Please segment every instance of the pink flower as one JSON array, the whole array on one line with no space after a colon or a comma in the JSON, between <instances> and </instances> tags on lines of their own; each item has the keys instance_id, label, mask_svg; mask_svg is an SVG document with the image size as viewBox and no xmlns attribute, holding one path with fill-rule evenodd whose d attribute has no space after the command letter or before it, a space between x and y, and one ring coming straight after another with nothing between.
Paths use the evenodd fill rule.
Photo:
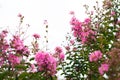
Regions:
<instances>
[{"instance_id":1,"label":"pink flower","mask_svg":"<svg viewBox=\"0 0 120 80\"><path fill-rule=\"evenodd\" d=\"M18 64L20 64L20 60L18 56L15 55L10 53L8 57L8 59L12 66L13 67Z\"/></svg>"},{"instance_id":2,"label":"pink flower","mask_svg":"<svg viewBox=\"0 0 120 80\"><path fill-rule=\"evenodd\" d=\"M84 21L85 24L89 24L91 21L91 19L90 18L86 18Z\"/></svg>"},{"instance_id":3,"label":"pink flower","mask_svg":"<svg viewBox=\"0 0 120 80\"><path fill-rule=\"evenodd\" d=\"M70 50L70 46L66 46L65 49L69 51Z\"/></svg>"},{"instance_id":4,"label":"pink flower","mask_svg":"<svg viewBox=\"0 0 120 80\"><path fill-rule=\"evenodd\" d=\"M22 14L21 15L19 12L18 17L21 17L19 18L23 17Z\"/></svg>"},{"instance_id":5,"label":"pink flower","mask_svg":"<svg viewBox=\"0 0 120 80\"><path fill-rule=\"evenodd\" d=\"M70 11L70 14L73 15L75 14L74 11Z\"/></svg>"},{"instance_id":6,"label":"pink flower","mask_svg":"<svg viewBox=\"0 0 120 80\"><path fill-rule=\"evenodd\" d=\"M75 42L74 41L74 40L70 40L70 42L73 46Z\"/></svg>"},{"instance_id":7,"label":"pink flower","mask_svg":"<svg viewBox=\"0 0 120 80\"><path fill-rule=\"evenodd\" d=\"M22 49L23 54L29 54L30 52L27 46L23 46L25 47Z\"/></svg>"},{"instance_id":8,"label":"pink flower","mask_svg":"<svg viewBox=\"0 0 120 80\"><path fill-rule=\"evenodd\" d=\"M40 35L35 33L34 35L33 33L33 36L35 39L40 38Z\"/></svg>"},{"instance_id":9,"label":"pink flower","mask_svg":"<svg viewBox=\"0 0 120 80\"><path fill-rule=\"evenodd\" d=\"M111 16L114 16L116 14L115 11L112 11L111 14Z\"/></svg>"},{"instance_id":10,"label":"pink flower","mask_svg":"<svg viewBox=\"0 0 120 80\"><path fill-rule=\"evenodd\" d=\"M27 46L25 46L23 40L21 40L19 36L13 36L13 39L11 40L11 43L10 43L11 48L13 48L18 53L23 55L26 55L27 56L30 52ZM26 55L26 54L28 54Z\"/></svg>"},{"instance_id":11,"label":"pink flower","mask_svg":"<svg viewBox=\"0 0 120 80\"><path fill-rule=\"evenodd\" d=\"M3 50L7 50L9 47L9 43L8 45L7 43L3 45Z\"/></svg>"},{"instance_id":12,"label":"pink flower","mask_svg":"<svg viewBox=\"0 0 120 80\"><path fill-rule=\"evenodd\" d=\"M35 56L35 60L37 63L39 70L40 71L46 71L47 70L50 74L51 75L55 75L56 72L57 62L55 58L53 56L46 52L40 52L42 51L38 52L37 52Z\"/></svg>"},{"instance_id":13,"label":"pink flower","mask_svg":"<svg viewBox=\"0 0 120 80\"><path fill-rule=\"evenodd\" d=\"M90 25L88 24L92 21L91 20L90 18L86 18L83 23L82 21L81 23L78 19L77 20L75 16L73 16L70 22L71 26L72 24L72 29L74 37L76 37L80 39L82 44L85 44L88 40L88 38L92 38L90 39L95 40L95 36L94 38L95 32L93 30L87 27L83 27L85 26L83 25L88 26Z\"/></svg>"},{"instance_id":14,"label":"pink flower","mask_svg":"<svg viewBox=\"0 0 120 80\"><path fill-rule=\"evenodd\" d=\"M105 64L101 64L101 65L98 70L100 71L98 72L102 75L109 70L109 65L104 63Z\"/></svg>"},{"instance_id":15,"label":"pink flower","mask_svg":"<svg viewBox=\"0 0 120 80\"><path fill-rule=\"evenodd\" d=\"M37 71L34 64L32 64L31 63L30 68L29 70L31 70L29 71L33 73Z\"/></svg>"},{"instance_id":16,"label":"pink flower","mask_svg":"<svg viewBox=\"0 0 120 80\"><path fill-rule=\"evenodd\" d=\"M24 46L23 41L24 40L21 40L19 36L13 36L13 40L11 40L12 43L11 44L12 48L15 48L17 50L22 50Z\"/></svg>"},{"instance_id":17,"label":"pink flower","mask_svg":"<svg viewBox=\"0 0 120 80\"><path fill-rule=\"evenodd\" d=\"M4 30L0 33L0 38L5 38L7 35L8 31Z\"/></svg>"},{"instance_id":18,"label":"pink flower","mask_svg":"<svg viewBox=\"0 0 120 80\"><path fill-rule=\"evenodd\" d=\"M63 51L62 48L58 46L58 47L55 48L55 52L60 53L64 52Z\"/></svg>"},{"instance_id":19,"label":"pink flower","mask_svg":"<svg viewBox=\"0 0 120 80\"><path fill-rule=\"evenodd\" d=\"M60 53L59 56L60 60L64 60L65 56L65 54L64 53Z\"/></svg>"},{"instance_id":20,"label":"pink flower","mask_svg":"<svg viewBox=\"0 0 120 80\"><path fill-rule=\"evenodd\" d=\"M71 25L77 26L81 26L81 22L78 22L80 21L75 18L77 17L72 17L71 21L70 22Z\"/></svg>"},{"instance_id":21,"label":"pink flower","mask_svg":"<svg viewBox=\"0 0 120 80\"><path fill-rule=\"evenodd\" d=\"M95 61L94 62L102 58L102 54L101 51L97 50L99 51L95 51L89 55L89 61L91 62Z\"/></svg>"},{"instance_id":22,"label":"pink flower","mask_svg":"<svg viewBox=\"0 0 120 80\"><path fill-rule=\"evenodd\" d=\"M77 48L75 47L74 46L73 51L77 51Z\"/></svg>"},{"instance_id":23,"label":"pink flower","mask_svg":"<svg viewBox=\"0 0 120 80\"><path fill-rule=\"evenodd\" d=\"M83 43L87 42L87 37L89 36L89 32L81 32L81 36L80 36L82 44L85 44Z\"/></svg>"}]
</instances>

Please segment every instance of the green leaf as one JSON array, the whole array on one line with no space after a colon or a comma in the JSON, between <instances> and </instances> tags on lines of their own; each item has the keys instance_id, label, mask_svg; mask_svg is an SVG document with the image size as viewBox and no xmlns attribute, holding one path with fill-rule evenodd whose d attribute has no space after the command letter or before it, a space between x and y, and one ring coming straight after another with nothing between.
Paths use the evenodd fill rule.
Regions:
<instances>
[{"instance_id":1,"label":"green leaf","mask_svg":"<svg viewBox=\"0 0 120 80\"><path fill-rule=\"evenodd\" d=\"M0 74L0 80L2 80L6 78L6 76L10 75L9 74L9 71L5 71L1 73Z\"/></svg>"},{"instance_id":2,"label":"green leaf","mask_svg":"<svg viewBox=\"0 0 120 80\"><path fill-rule=\"evenodd\" d=\"M20 75L18 78L21 80L23 80L25 78L27 78L25 77L30 75L30 74L26 72L24 72L21 74Z\"/></svg>"},{"instance_id":3,"label":"green leaf","mask_svg":"<svg viewBox=\"0 0 120 80\"><path fill-rule=\"evenodd\" d=\"M29 59L31 60L30 61L34 60L34 57L33 57Z\"/></svg>"},{"instance_id":4,"label":"green leaf","mask_svg":"<svg viewBox=\"0 0 120 80\"><path fill-rule=\"evenodd\" d=\"M16 65L15 68L20 69L24 69L24 70L28 67L22 64L18 64L20 65Z\"/></svg>"}]
</instances>

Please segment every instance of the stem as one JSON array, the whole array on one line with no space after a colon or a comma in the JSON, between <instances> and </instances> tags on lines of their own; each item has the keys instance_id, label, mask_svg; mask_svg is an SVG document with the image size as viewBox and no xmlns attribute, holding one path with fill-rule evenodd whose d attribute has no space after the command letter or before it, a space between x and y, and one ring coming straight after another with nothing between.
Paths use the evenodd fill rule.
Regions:
<instances>
[{"instance_id":1,"label":"stem","mask_svg":"<svg viewBox=\"0 0 120 80\"><path fill-rule=\"evenodd\" d=\"M16 73L15 78L15 80L18 80L18 75Z\"/></svg>"},{"instance_id":2,"label":"stem","mask_svg":"<svg viewBox=\"0 0 120 80\"><path fill-rule=\"evenodd\" d=\"M50 80L53 80L53 78L50 74Z\"/></svg>"}]
</instances>

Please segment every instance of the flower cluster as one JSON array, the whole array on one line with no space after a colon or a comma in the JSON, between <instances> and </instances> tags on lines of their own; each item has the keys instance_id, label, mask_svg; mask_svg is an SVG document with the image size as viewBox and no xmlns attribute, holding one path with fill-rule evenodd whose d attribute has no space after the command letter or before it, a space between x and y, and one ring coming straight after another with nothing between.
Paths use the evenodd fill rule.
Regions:
<instances>
[{"instance_id":1,"label":"flower cluster","mask_svg":"<svg viewBox=\"0 0 120 80\"><path fill-rule=\"evenodd\" d=\"M30 52L27 46L25 45L24 44L23 40L21 40L19 36L15 35L17 36L13 36L12 35L13 39L10 39L8 42L7 37L8 31L7 30L3 30L0 34L0 65L1 67L4 63L8 62L6 63L9 64L12 68L16 65L21 63L19 62L21 62L19 57L21 56L19 55L23 56L26 55L24 56L28 56Z\"/></svg>"},{"instance_id":2,"label":"flower cluster","mask_svg":"<svg viewBox=\"0 0 120 80\"><path fill-rule=\"evenodd\" d=\"M55 75L57 72L57 66L60 65L61 61L63 61L65 56L61 47L56 47L55 52L55 54L52 54L46 51L44 51L39 47L39 43L38 41L41 36L40 35L36 33L31 36L33 36L33 40L29 46L24 43L26 39L25 38L26 36L24 31L22 31L23 29L21 25L23 22L24 16L21 14L19 14L18 17L20 18L20 22L18 28L17 26L18 31L10 37L7 36L9 32L6 30L1 31L0 34L0 72L0 80L7 79L17 79L21 80L25 79L42 80L48 80L50 78L54 78L57 76ZM47 25L47 21L45 21L46 26ZM57 54L57 57L53 56ZM31 25L27 24L28 27ZM24 75L25 73L25 76L20 76L23 75ZM31 75L28 75L29 74ZM4 76L1 76L2 75Z\"/></svg>"},{"instance_id":3,"label":"flower cluster","mask_svg":"<svg viewBox=\"0 0 120 80\"><path fill-rule=\"evenodd\" d=\"M33 37L36 39L40 38L40 35L35 33L34 35L33 33Z\"/></svg>"},{"instance_id":4,"label":"flower cluster","mask_svg":"<svg viewBox=\"0 0 120 80\"><path fill-rule=\"evenodd\" d=\"M101 66L99 68L99 73L102 75L109 70L109 65L104 63L105 64L101 64Z\"/></svg>"},{"instance_id":5,"label":"flower cluster","mask_svg":"<svg viewBox=\"0 0 120 80\"><path fill-rule=\"evenodd\" d=\"M70 24L72 25L72 29L74 37L76 37L80 39L82 44L86 43L87 42L89 38L93 40L95 39L94 35L96 34L95 31L93 31L90 27L91 19L89 18L87 18L83 21L85 22L81 22L74 17L72 17Z\"/></svg>"},{"instance_id":6,"label":"flower cluster","mask_svg":"<svg viewBox=\"0 0 120 80\"><path fill-rule=\"evenodd\" d=\"M45 74L55 75L56 72L57 62L55 58L53 56L46 52L40 51L41 52L37 52L35 56L35 60L37 63L38 67L38 71L43 71L47 73Z\"/></svg>"},{"instance_id":7,"label":"flower cluster","mask_svg":"<svg viewBox=\"0 0 120 80\"><path fill-rule=\"evenodd\" d=\"M55 48L55 52L58 56L60 60L64 60L65 56L65 54L63 52L62 48L58 46L58 47Z\"/></svg>"},{"instance_id":8,"label":"flower cluster","mask_svg":"<svg viewBox=\"0 0 120 80\"><path fill-rule=\"evenodd\" d=\"M8 61L9 61L12 67L13 67L18 64L20 64L20 59L17 55L16 57L15 55L10 53L8 57Z\"/></svg>"},{"instance_id":9,"label":"flower cluster","mask_svg":"<svg viewBox=\"0 0 120 80\"><path fill-rule=\"evenodd\" d=\"M89 56L89 61L91 62L95 61L93 62L97 61L102 58L102 54L101 51L97 50L99 51L96 51L92 52Z\"/></svg>"},{"instance_id":10,"label":"flower cluster","mask_svg":"<svg viewBox=\"0 0 120 80\"><path fill-rule=\"evenodd\" d=\"M28 55L30 51L29 51L28 47L24 45L23 40L21 40L19 36L13 36L13 39L12 39L10 44L12 48L14 48L16 51L17 52L21 54Z\"/></svg>"},{"instance_id":11,"label":"flower cluster","mask_svg":"<svg viewBox=\"0 0 120 80\"><path fill-rule=\"evenodd\" d=\"M3 30L0 34L0 53L3 54L1 53L6 53L8 48L9 48L9 45L6 39L7 33L9 33L5 30Z\"/></svg>"}]
</instances>

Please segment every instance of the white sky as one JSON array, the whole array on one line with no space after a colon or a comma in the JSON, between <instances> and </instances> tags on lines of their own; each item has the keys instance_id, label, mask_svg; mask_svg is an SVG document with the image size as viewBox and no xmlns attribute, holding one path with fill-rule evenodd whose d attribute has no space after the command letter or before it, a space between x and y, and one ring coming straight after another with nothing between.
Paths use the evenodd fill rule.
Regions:
<instances>
[{"instance_id":1,"label":"white sky","mask_svg":"<svg viewBox=\"0 0 120 80\"><path fill-rule=\"evenodd\" d=\"M73 11L75 12L77 17L82 20L85 18L84 10L86 10L83 7L84 4L87 4L91 6L95 5L95 0L0 0L0 27L4 27L9 26L12 32L13 29L14 31L15 26L19 25L18 24L19 19L17 17L18 13L20 13L24 15L25 16L24 23L26 24L30 24L31 26L27 34L33 35L31 34L35 33L39 33L42 37L43 35L45 30L44 29L43 21L46 20L48 20L49 30L49 36L48 34L49 42L49 48L53 48L54 46L59 45L61 44L64 39L65 41L65 34L70 31L71 26L69 24L69 20L70 22L71 16L69 15L69 11ZM102 0L98 0L100 1Z\"/></svg>"}]
</instances>

